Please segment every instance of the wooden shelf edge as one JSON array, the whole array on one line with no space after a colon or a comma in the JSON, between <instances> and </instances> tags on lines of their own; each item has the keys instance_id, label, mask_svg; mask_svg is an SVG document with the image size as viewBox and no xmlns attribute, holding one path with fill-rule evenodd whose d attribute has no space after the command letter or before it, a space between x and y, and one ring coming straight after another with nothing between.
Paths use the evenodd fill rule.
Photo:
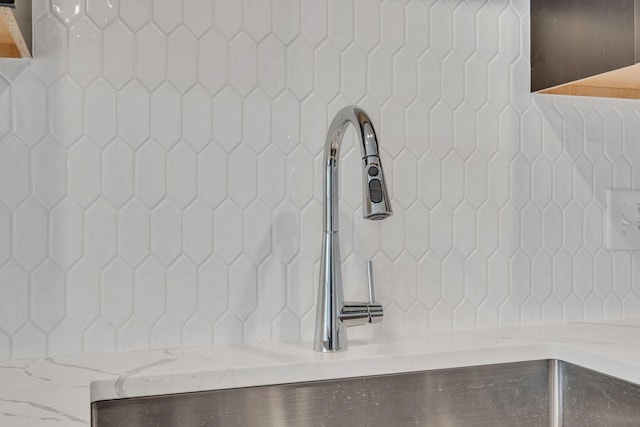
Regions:
<instances>
[{"instance_id":1,"label":"wooden shelf edge","mask_svg":"<svg viewBox=\"0 0 640 427\"><path fill-rule=\"evenodd\" d=\"M536 93L597 97L602 97L632 99L640 99L640 63L633 65L561 85L539 91Z\"/></svg>"},{"instance_id":2,"label":"wooden shelf edge","mask_svg":"<svg viewBox=\"0 0 640 427\"><path fill-rule=\"evenodd\" d=\"M28 46L23 36L12 9L7 7L0 7L0 23L10 36L10 43L7 43L5 39L0 45L0 56L15 58L30 58L31 54ZM6 46L11 44L13 45L13 49Z\"/></svg>"}]
</instances>

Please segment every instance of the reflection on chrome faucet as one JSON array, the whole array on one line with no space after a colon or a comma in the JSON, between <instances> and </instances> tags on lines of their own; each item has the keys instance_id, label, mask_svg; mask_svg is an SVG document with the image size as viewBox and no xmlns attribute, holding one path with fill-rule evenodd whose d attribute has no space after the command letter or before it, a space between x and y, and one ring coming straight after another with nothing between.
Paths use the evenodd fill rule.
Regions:
<instances>
[{"instance_id":1,"label":"reflection on chrome faucet","mask_svg":"<svg viewBox=\"0 0 640 427\"><path fill-rule=\"evenodd\" d=\"M345 131L349 123L354 126L360 140L363 165L363 218L371 220L380 220L389 217L392 213L374 129L368 116L363 110L355 106L348 106L339 111L331 123L326 141L324 155L324 192L323 211L324 227L319 291L317 305L314 350L325 352L347 350L347 340L345 327L382 321L383 309L381 304L374 302L373 287L373 278L371 260L367 264L369 283L369 302L344 303L338 230L338 163L340 148Z\"/></svg>"}]
</instances>

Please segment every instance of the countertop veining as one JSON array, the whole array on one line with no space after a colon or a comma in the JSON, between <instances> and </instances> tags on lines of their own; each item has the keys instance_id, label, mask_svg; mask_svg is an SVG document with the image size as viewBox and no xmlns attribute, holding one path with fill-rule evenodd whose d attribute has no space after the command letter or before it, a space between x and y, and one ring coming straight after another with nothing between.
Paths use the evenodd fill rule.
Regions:
<instances>
[{"instance_id":1,"label":"countertop veining","mask_svg":"<svg viewBox=\"0 0 640 427\"><path fill-rule=\"evenodd\" d=\"M90 422L90 402L107 399L280 383L455 367L553 358L563 360L640 384L640 318L612 322L586 322L524 327L426 333L418 335L382 337L369 341L352 340L348 351L335 354L314 353L310 342L274 343L228 347L214 347L42 358L0 361L0 426L88 426Z\"/></svg>"}]
</instances>

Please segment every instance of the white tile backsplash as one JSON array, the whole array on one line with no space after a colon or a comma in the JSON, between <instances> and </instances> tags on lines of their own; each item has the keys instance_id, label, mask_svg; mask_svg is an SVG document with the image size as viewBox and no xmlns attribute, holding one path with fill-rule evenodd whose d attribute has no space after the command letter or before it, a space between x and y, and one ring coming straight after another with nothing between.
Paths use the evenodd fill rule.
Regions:
<instances>
[{"instance_id":1,"label":"white tile backsplash","mask_svg":"<svg viewBox=\"0 0 640 427\"><path fill-rule=\"evenodd\" d=\"M34 60L0 60L0 358L311 338L315 315L322 212L322 151L328 123L342 105L354 103L364 106L376 124L396 214L388 221L367 223L361 219L359 152L350 131L343 146L340 221L347 298L365 296L365 259L373 259L379 298L386 306L383 324L349 331L357 337L422 330L636 316L640 314L639 253L605 251L603 244L603 212L606 187L640 188L640 106L634 101L529 95L528 1L520 0L272 0L135 0L40 0L34 3Z\"/></svg>"}]
</instances>

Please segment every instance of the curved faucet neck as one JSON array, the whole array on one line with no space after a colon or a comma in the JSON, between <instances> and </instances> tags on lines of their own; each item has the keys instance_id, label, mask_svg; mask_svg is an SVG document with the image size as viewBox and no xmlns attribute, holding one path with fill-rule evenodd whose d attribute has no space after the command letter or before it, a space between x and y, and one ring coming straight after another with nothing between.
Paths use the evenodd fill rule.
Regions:
<instances>
[{"instance_id":1,"label":"curved faucet neck","mask_svg":"<svg viewBox=\"0 0 640 427\"><path fill-rule=\"evenodd\" d=\"M338 231L338 162L342 141L348 125L352 124L358 135L361 145L361 152L363 160L372 156L379 157L378 144L374 128L368 115L361 108L354 106L348 106L343 108L336 114L329 128L325 145L324 156L325 173L324 186L324 232Z\"/></svg>"}]
</instances>

